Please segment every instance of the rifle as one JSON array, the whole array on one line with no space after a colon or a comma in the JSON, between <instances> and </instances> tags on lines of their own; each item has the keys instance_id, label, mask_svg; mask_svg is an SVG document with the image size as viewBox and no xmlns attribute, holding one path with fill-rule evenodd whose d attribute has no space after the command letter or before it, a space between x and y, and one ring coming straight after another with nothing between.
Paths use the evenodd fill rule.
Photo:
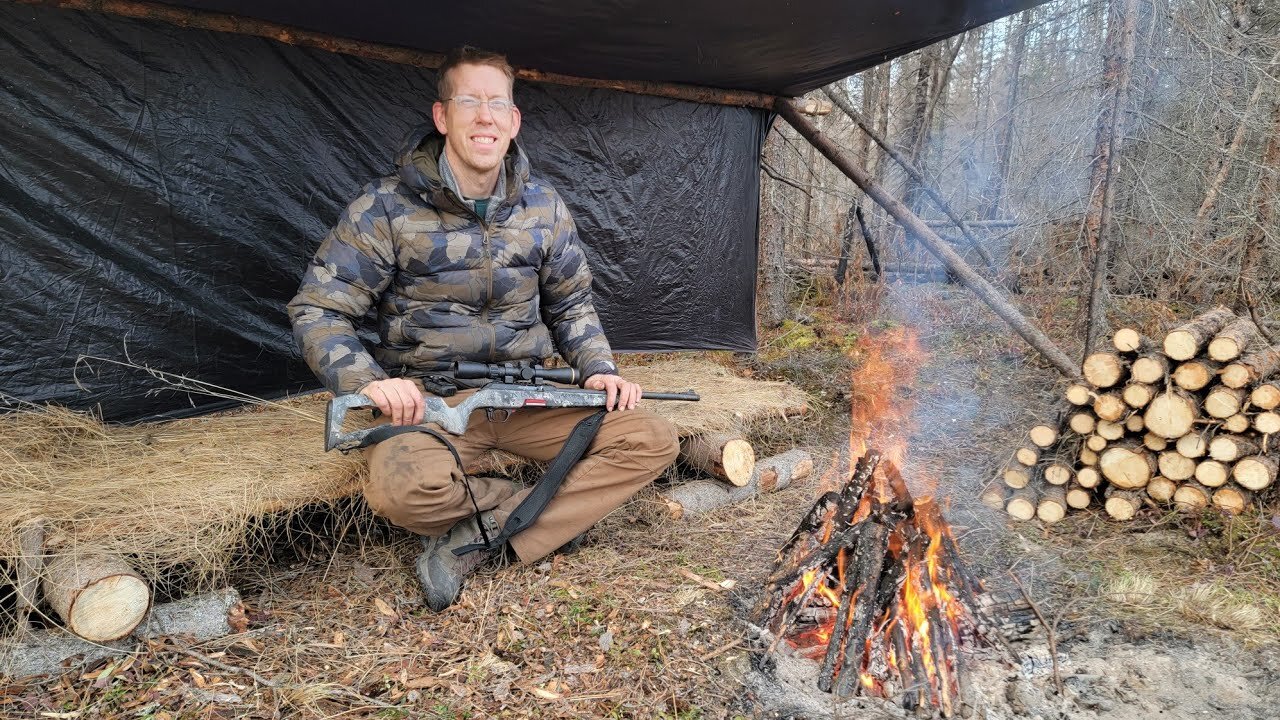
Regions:
<instances>
[{"instance_id":1,"label":"rifle","mask_svg":"<svg viewBox=\"0 0 1280 720\"><path fill-rule=\"evenodd\" d=\"M420 424L434 423L450 434L461 435L465 432L471 412L478 409L510 411L521 408L572 408L603 407L608 399L605 391L558 387L547 383L577 384L577 372L571 368L551 369L529 364L494 364L460 361L452 365L452 376L457 379L482 380L490 381L455 407L448 406L441 397L453 395L457 388L447 382L448 376L432 376L426 384L433 392L424 394L424 416ZM356 393L334 397L329 403L326 418L325 451L336 449L344 453L363 447L365 438L377 428L368 428L345 432L341 431L347 412L352 409L377 406L367 396ZM692 389L682 392L645 392L642 399L684 401L697 401L701 398Z\"/></svg>"}]
</instances>

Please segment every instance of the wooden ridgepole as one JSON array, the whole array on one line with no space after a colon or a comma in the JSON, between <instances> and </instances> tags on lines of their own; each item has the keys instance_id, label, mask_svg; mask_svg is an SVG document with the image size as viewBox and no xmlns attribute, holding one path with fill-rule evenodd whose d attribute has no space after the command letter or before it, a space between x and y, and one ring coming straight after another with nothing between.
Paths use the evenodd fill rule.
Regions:
<instances>
[{"instance_id":1,"label":"wooden ridgepole","mask_svg":"<svg viewBox=\"0 0 1280 720\"><path fill-rule=\"evenodd\" d=\"M347 55L436 70L444 60L442 54L393 45L361 41L310 31L297 27L229 14L195 10L139 0L13 0L19 4L44 6L70 10L94 12L137 19L163 22L182 27L262 37L298 47L309 47ZM662 82L584 78L529 69L516 69L516 77L526 81L580 87L604 89L683 100L701 103L772 109L776 97L768 94ZM818 102L809 100L805 110L812 114L824 114L831 109Z\"/></svg>"},{"instance_id":2,"label":"wooden ridgepole","mask_svg":"<svg viewBox=\"0 0 1280 720\"><path fill-rule=\"evenodd\" d=\"M780 115L840 170L916 237L967 287L973 291L1016 332L1068 378L1079 378L1080 368L1038 328L1000 294L992 285L969 266L950 246L928 227L926 223L896 198L891 195L862 168L856 164L787 101L780 97L774 106Z\"/></svg>"}]
</instances>

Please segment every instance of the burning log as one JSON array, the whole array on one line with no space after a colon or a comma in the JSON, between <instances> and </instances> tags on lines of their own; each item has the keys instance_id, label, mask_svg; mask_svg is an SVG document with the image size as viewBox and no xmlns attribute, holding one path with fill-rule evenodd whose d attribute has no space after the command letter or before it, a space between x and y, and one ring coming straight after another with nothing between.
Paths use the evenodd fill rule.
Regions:
<instances>
[{"instance_id":1,"label":"burning log","mask_svg":"<svg viewBox=\"0 0 1280 720\"><path fill-rule=\"evenodd\" d=\"M842 697L858 694L878 694L893 686L906 708L931 705L948 717L957 709L962 682L959 649L962 638L983 639L981 628L997 628L977 601L983 590L965 568L936 503L912 498L894 467L872 452L859 459L843 489L820 496L783 548L756 610L778 642L821 662L817 686ZM1004 492L1003 483L992 483L993 497Z\"/></svg>"}]
</instances>

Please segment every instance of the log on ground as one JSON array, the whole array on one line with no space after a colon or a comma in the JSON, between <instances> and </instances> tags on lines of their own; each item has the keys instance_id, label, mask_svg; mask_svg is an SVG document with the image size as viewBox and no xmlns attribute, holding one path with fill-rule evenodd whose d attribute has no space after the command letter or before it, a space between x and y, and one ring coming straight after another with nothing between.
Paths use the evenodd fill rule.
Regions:
<instances>
[{"instance_id":1,"label":"log on ground","mask_svg":"<svg viewBox=\"0 0 1280 720\"><path fill-rule=\"evenodd\" d=\"M1159 474L1170 480L1177 481L1183 481L1194 477L1197 464L1196 460L1186 457L1175 451L1165 451L1160 453L1157 461Z\"/></svg>"},{"instance_id":2,"label":"log on ground","mask_svg":"<svg viewBox=\"0 0 1280 720\"><path fill-rule=\"evenodd\" d=\"M1251 491L1233 484L1227 484L1215 490L1212 496L1212 504L1222 510L1233 515L1241 512L1251 503L1253 495Z\"/></svg>"},{"instance_id":3,"label":"log on ground","mask_svg":"<svg viewBox=\"0 0 1280 720\"><path fill-rule=\"evenodd\" d=\"M109 643L92 643L58 629L40 631L27 637L0 640L0 676L17 679L38 675L52 675L83 667L109 657L126 655L134 651L134 640L148 640L169 636L199 643L245 630L247 623L239 595L233 588L225 589L154 606L147 617L132 633L132 640L120 640Z\"/></svg>"},{"instance_id":4,"label":"log on ground","mask_svg":"<svg viewBox=\"0 0 1280 720\"><path fill-rule=\"evenodd\" d=\"M1213 491L1193 480L1180 484L1173 496L1173 502L1178 509L1185 512L1191 512L1198 511L1208 506Z\"/></svg>"},{"instance_id":5,"label":"log on ground","mask_svg":"<svg viewBox=\"0 0 1280 720\"><path fill-rule=\"evenodd\" d=\"M1037 516L1042 522L1053 523L1060 521L1065 517L1068 507L1065 488L1060 485L1046 485L1043 489L1037 505Z\"/></svg>"},{"instance_id":6,"label":"log on ground","mask_svg":"<svg viewBox=\"0 0 1280 720\"><path fill-rule=\"evenodd\" d=\"M674 519L704 514L713 510L754 498L762 494L775 492L786 488L794 482L810 475L813 469L813 458L807 451L796 449L759 461L749 481L741 487L729 486L720 482L708 480L696 480L671 487L660 494L669 514Z\"/></svg>"},{"instance_id":7,"label":"log on ground","mask_svg":"<svg viewBox=\"0 0 1280 720\"><path fill-rule=\"evenodd\" d=\"M739 435L730 433L713 433L695 435L682 439L680 452L684 460L690 465L714 477L725 481L737 487L745 486L749 481L754 470L755 461L754 450L750 443Z\"/></svg>"},{"instance_id":8,"label":"log on ground","mask_svg":"<svg viewBox=\"0 0 1280 720\"><path fill-rule=\"evenodd\" d=\"M108 642L120 639L130 634L146 616L151 604L151 591L145 580L121 557L102 554L79 554L73 550L51 557L46 563L42 586L45 598L69 631L91 642Z\"/></svg>"},{"instance_id":9,"label":"log on ground","mask_svg":"<svg viewBox=\"0 0 1280 720\"><path fill-rule=\"evenodd\" d=\"M1019 520L1029 520L1036 515L1039 496L1038 489L1032 485L1027 487L1018 488L1011 491L1005 507L1007 514Z\"/></svg>"},{"instance_id":10,"label":"log on ground","mask_svg":"<svg viewBox=\"0 0 1280 720\"><path fill-rule=\"evenodd\" d=\"M1171 479L1162 476L1158 476L1151 479L1145 489L1149 497L1158 502L1163 503L1167 503L1171 501L1178 486L1178 483Z\"/></svg>"}]
</instances>

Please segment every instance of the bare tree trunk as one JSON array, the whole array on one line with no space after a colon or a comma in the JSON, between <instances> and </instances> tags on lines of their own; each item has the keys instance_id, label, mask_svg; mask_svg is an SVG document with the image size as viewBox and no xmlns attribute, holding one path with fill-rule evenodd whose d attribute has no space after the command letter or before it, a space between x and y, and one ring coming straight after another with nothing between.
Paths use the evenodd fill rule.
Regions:
<instances>
[{"instance_id":1,"label":"bare tree trunk","mask_svg":"<svg viewBox=\"0 0 1280 720\"><path fill-rule=\"evenodd\" d=\"M760 264L759 277L761 305L758 319L767 327L774 327L781 323L786 314L786 296L785 257L781 224L773 207L776 184L761 182L759 217L759 250ZM775 129L767 134L762 154L762 164L770 167L779 153L778 147L783 141L780 130Z\"/></svg>"},{"instance_id":2,"label":"bare tree trunk","mask_svg":"<svg viewBox=\"0 0 1280 720\"><path fill-rule=\"evenodd\" d=\"M1256 284L1258 277L1258 266L1269 229L1273 226L1275 211L1275 198L1278 188L1280 176L1280 99L1272 102L1272 125L1261 160L1261 176L1258 188L1254 226L1245 235L1240 274L1241 279L1250 285Z\"/></svg>"},{"instance_id":3,"label":"bare tree trunk","mask_svg":"<svg viewBox=\"0 0 1280 720\"><path fill-rule=\"evenodd\" d=\"M1139 0L1110 0L1110 14L1103 73L1104 98L1098 121L1091 184L1092 192L1085 222L1086 244L1093 250L1094 260L1086 333L1085 355L1090 354L1108 331L1105 314L1106 294L1104 285L1110 258L1109 225L1115 193L1114 170L1118 140L1122 133L1135 49L1136 24Z\"/></svg>"},{"instance_id":4,"label":"bare tree trunk","mask_svg":"<svg viewBox=\"0 0 1280 720\"><path fill-rule=\"evenodd\" d=\"M1025 53L1026 39L1033 14L1033 10L1026 10L1021 15L1021 21L1011 37L1009 55L1009 74L1004 116L996 143L996 164L992 177L992 185L989 196L980 213L982 220L993 220L1001 217L1005 189L1008 183L1016 118L1019 96L1019 78Z\"/></svg>"},{"instance_id":5,"label":"bare tree trunk","mask_svg":"<svg viewBox=\"0 0 1280 720\"><path fill-rule=\"evenodd\" d=\"M1198 247L1204 239L1209 226L1209 216L1213 212L1230 173L1235 158L1244 140L1248 126L1249 118L1259 101L1270 78L1264 75L1259 81L1245 106L1243 113L1229 143L1215 156L1213 161L1217 168L1194 218L1191 239L1193 247ZM1280 58L1280 52L1270 59L1269 65L1274 65Z\"/></svg>"}]
</instances>

